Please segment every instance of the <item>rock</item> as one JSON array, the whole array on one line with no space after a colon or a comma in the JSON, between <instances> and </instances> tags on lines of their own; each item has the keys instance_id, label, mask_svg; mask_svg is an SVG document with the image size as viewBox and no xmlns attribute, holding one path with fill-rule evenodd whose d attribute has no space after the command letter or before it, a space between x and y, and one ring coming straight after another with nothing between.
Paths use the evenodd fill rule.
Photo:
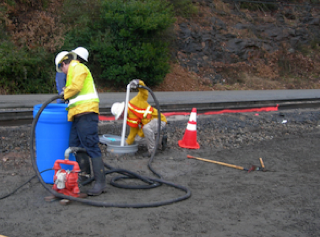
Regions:
<instances>
[{"instance_id":1,"label":"rock","mask_svg":"<svg viewBox=\"0 0 320 237\"><path fill-rule=\"evenodd\" d=\"M192 18L188 19L184 22L179 24L179 29L177 34L178 38L177 42L179 51L187 56L190 63L188 63L185 57L179 57L178 59L181 65L196 73L201 74L203 70L200 65L204 65L215 69L212 62L220 62L227 64L242 62L248 63L248 59L249 55L259 54L264 51L271 53L278 50L286 45L286 50L295 50L302 45L312 42L320 37L320 33L319 29L320 21L319 12L310 10L311 5L307 4L296 9L292 6L286 6L285 11L282 6L273 16L269 16L268 21L263 20L263 17L255 12L246 11L246 14L240 14L233 4L229 12L216 9L215 5L212 1L202 0L193 0L206 9L207 13L201 12L204 15L210 14L210 21L204 25L202 21L198 22ZM232 22L232 14L237 19L242 21ZM201 56L206 55L206 60ZM241 34L246 31L248 34ZM291 23L295 20L295 24Z\"/></svg>"}]
</instances>

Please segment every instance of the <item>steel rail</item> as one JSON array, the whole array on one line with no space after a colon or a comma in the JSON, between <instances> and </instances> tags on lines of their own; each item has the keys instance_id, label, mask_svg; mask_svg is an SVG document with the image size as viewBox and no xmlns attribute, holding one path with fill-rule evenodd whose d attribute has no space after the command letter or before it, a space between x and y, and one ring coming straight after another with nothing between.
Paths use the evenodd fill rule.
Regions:
<instances>
[{"instance_id":1,"label":"steel rail","mask_svg":"<svg viewBox=\"0 0 320 237\"><path fill-rule=\"evenodd\" d=\"M218 111L226 109L246 109L266 107L278 106L278 110L296 109L319 108L320 106L320 99L314 98L310 99L302 99L276 100L254 101L245 101L227 102L223 102L187 103L168 104L164 103L161 104L161 112L190 112L192 108L197 108L197 113L202 113L212 111ZM33 119L33 108L9 108L5 109L0 109L0 126L15 126L27 124L31 124ZM112 116L111 111L110 113L111 107L109 106L101 107L100 108L100 114L106 116Z\"/></svg>"}]
</instances>

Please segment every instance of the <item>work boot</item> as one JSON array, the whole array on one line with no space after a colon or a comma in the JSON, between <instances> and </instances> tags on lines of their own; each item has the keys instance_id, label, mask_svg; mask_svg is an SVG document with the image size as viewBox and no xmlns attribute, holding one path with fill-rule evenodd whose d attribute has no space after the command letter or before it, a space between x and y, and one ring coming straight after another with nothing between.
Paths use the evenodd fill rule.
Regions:
<instances>
[{"instance_id":1,"label":"work boot","mask_svg":"<svg viewBox=\"0 0 320 237\"><path fill-rule=\"evenodd\" d=\"M90 178L91 173L90 160L89 156L84 152L77 152L75 155L77 163L78 162L81 172L80 174L79 172L78 181L80 183L82 183L86 181Z\"/></svg>"},{"instance_id":2,"label":"work boot","mask_svg":"<svg viewBox=\"0 0 320 237\"><path fill-rule=\"evenodd\" d=\"M167 148L167 129L168 128L164 127L161 132L160 139L161 143L161 147L159 149L163 151Z\"/></svg>"},{"instance_id":3,"label":"work boot","mask_svg":"<svg viewBox=\"0 0 320 237\"><path fill-rule=\"evenodd\" d=\"M162 151L164 151L167 147L167 136L165 133L162 138L161 147Z\"/></svg>"},{"instance_id":4,"label":"work boot","mask_svg":"<svg viewBox=\"0 0 320 237\"><path fill-rule=\"evenodd\" d=\"M95 196L99 195L104 191L105 187L105 177L104 164L102 158L102 157L91 158L92 162L93 171L95 182L94 187L87 192L88 195Z\"/></svg>"}]
</instances>

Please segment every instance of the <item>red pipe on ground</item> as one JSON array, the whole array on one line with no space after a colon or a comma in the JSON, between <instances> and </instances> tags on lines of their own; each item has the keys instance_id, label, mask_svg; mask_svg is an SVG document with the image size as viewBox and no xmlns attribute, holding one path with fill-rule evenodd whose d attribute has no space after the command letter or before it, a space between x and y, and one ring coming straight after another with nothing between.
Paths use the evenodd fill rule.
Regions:
<instances>
[{"instance_id":1,"label":"red pipe on ground","mask_svg":"<svg viewBox=\"0 0 320 237\"><path fill-rule=\"evenodd\" d=\"M218 111L211 111L203 113L198 113L198 115L211 115L215 114L232 113L237 113L256 112L263 112L278 111L279 104L275 106L265 107L258 108L242 109L226 109ZM167 117L178 115L186 115L184 116L190 115L190 112L170 112L166 113L162 113ZM99 115L99 120L102 121L112 121L114 120L114 116L105 116Z\"/></svg>"}]
</instances>

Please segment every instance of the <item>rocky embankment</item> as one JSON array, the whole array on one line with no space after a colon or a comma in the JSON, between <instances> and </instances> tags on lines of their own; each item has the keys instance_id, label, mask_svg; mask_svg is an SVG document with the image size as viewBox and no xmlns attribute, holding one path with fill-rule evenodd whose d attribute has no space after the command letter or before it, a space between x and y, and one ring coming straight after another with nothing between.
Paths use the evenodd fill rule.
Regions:
<instances>
[{"instance_id":1,"label":"rocky embankment","mask_svg":"<svg viewBox=\"0 0 320 237\"><path fill-rule=\"evenodd\" d=\"M193 0L198 3L200 12L198 17L191 17L187 19L178 19L176 28L177 36L176 44L178 49L175 55L181 65L190 71L196 73L213 84L219 83L223 83L223 76L217 72L219 65L230 67L230 64L244 63L239 69L252 66L252 62L264 58L266 64L273 59L265 56L281 49L285 55L294 53L304 45L319 44L320 33L319 29L320 21L320 8L318 4L312 4L307 3L301 4L274 4L278 8L273 11L250 11L239 8L239 2L231 1L223 1Z\"/></svg>"}]
</instances>

